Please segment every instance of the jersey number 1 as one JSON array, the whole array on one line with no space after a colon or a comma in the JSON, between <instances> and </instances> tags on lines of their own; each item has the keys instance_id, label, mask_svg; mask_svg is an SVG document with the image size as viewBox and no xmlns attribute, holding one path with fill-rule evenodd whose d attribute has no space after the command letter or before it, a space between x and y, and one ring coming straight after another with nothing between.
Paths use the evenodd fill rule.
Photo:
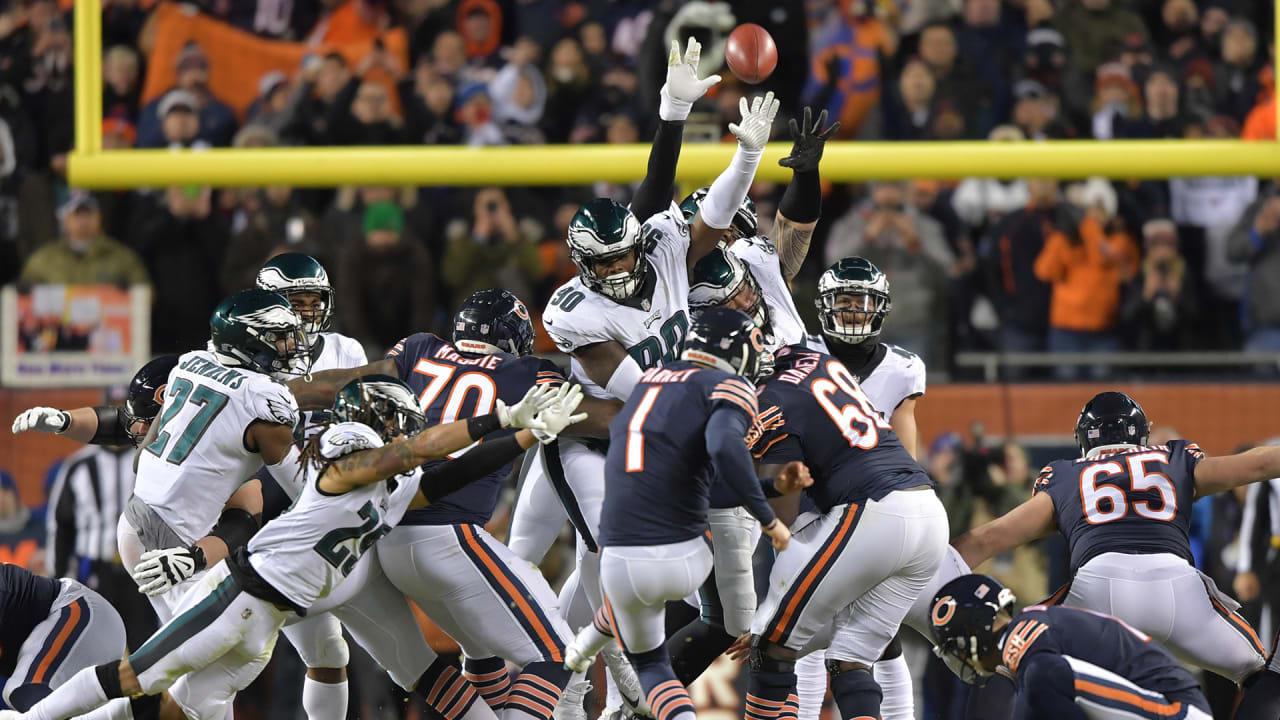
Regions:
<instances>
[{"instance_id":1,"label":"jersey number 1","mask_svg":"<svg viewBox=\"0 0 1280 720\"><path fill-rule=\"evenodd\" d=\"M644 470L644 447L643 426L656 401L662 387L652 387L646 390L628 424L628 431L625 451L625 472L640 472Z\"/></svg>"},{"instance_id":2,"label":"jersey number 1","mask_svg":"<svg viewBox=\"0 0 1280 720\"><path fill-rule=\"evenodd\" d=\"M1163 473L1149 472L1145 469L1149 463L1169 464L1168 454L1157 451L1151 451L1125 457L1132 492L1154 489L1160 494L1161 504L1158 509L1153 509L1147 500L1135 501L1129 506L1126 492L1116 485L1108 483L1098 484L1099 476L1106 477L1124 475L1127 469L1115 460L1090 464L1083 468L1080 475L1081 498L1086 521L1094 525L1108 523L1125 517L1131 508L1133 512L1142 517L1161 521L1170 521L1175 517L1177 509L1176 493L1172 481ZM1101 504L1104 499L1109 501L1110 509L1103 511Z\"/></svg>"},{"instance_id":3,"label":"jersey number 1","mask_svg":"<svg viewBox=\"0 0 1280 720\"><path fill-rule=\"evenodd\" d=\"M173 401L160 418L155 440L146 447L147 451L158 457L162 456L171 438L170 432L166 428L171 421L189 401L201 408L190 421L166 459L170 463L177 465L182 463L202 437L212 422L227 404L229 398L224 394L202 385L195 386L186 378L178 378L170 385L169 396Z\"/></svg>"}]
</instances>

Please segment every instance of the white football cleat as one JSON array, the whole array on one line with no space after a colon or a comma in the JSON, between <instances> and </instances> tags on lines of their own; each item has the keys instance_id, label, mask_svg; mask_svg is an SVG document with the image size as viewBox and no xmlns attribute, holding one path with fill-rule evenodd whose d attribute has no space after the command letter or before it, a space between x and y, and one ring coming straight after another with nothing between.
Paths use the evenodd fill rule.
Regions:
<instances>
[{"instance_id":1,"label":"white football cleat","mask_svg":"<svg viewBox=\"0 0 1280 720\"><path fill-rule=\"evenodd\" d=\"M645 693L636 673L620 647L615 643L611 643L602 650L603 657L627 708L637 715L651 716L651 710L645 697Z\"/></svg>"},{"instance_id":2,"label":"white football cleat","mask_svg":"<svg viewBox=\"0 0 1280 720\"><path fill-rule=\"evenodd\" d=\"M552 715L552 720L587 720L584 704L585 695L592 689L591 683L586 681L571 683L564 689Z\"/></svg>"}]
</instances>

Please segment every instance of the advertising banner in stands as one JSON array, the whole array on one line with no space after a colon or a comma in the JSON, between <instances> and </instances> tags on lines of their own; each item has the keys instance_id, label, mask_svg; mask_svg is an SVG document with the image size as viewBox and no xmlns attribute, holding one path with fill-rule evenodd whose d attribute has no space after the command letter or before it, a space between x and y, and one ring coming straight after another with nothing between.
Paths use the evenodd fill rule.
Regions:
<instances>
[{"instance_id":1,"label":"advertising banner in stands","mask_svg":"<svg viewBox=\"0 0 1280 720\"><path fill-rule=\"evenodd\" d=\"M150 289L146 287L123 288L111 285L39 285L28 288L3 287L0 297L0 386L37 388L102 386L128 383L134 373L150 356Z\"/></svg>"}]
</instances>

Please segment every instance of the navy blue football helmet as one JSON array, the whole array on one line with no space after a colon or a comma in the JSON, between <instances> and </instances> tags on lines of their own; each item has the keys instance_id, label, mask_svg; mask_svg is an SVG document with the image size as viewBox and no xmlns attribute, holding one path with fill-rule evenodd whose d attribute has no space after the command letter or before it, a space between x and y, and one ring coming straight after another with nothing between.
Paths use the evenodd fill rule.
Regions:
<instances>
[{"instance_id":1,"label":"navy blue football helmet","mask_svg":"<svg viewBox=\"0 0 1280 720\"><path fill-rule=\"evenodd\" d=\"M1150 424L1141 406L1124 393L1110 391L1098 394L1084 406L1075 427L1075 440L1083 456L1087 455L1089 451L1096 447L1125 444L1132 445L1144 445L1148 442Z\"/></svg>"},{"instance_id":2,"label":"navy blue football helmet","mask_svg":"<svg viewBox=\"0 0 1280 720\"><path fill-rule=\"evenodd\" d=\"M993 628L1002 611L1012 612L1016 598L1012 592L992 577L980 574L970 574L958 577L943 585L933 598L931 614L931 628L937 654L968 683L972 683L982 675L990 674L995 669L984 664L983 660L998 647L1001 633Z\"/></svg>"},{"instance_id":3,"label":"navy blue football helmet","mask_svg":"<svg viewBox=\"0 0 1280 720\"><path fill-rule=\"evenodd\" d=\"M126 433L136 447L139 444L162 407L169 374L177 364L180 356L176 354L166 354L155 358L143 365L135 374L129 383L124 410ZM140 422L145 425L141 432L135 432L132 428L134 424Z\"/></svg>"},{"instance_id":4,"label":"navy blue football helmet","mask_svg":"<svg viewBox=\"0 0 1280 720\"><path fill-rule=\"evenodd\" d=\"M527 308L515 294L504 289L490 288L477 291L465 300L455 315L453 338L454 345L461 351L474 354L490 354L505 352L519 357L530 354L533 350L535 331Z\"/></svg>"},{"instance_id":5,"label":"navy blue football helmet","mask_svg":"<svg viewBox=\"0 0 1280 720\"><path fill-rule=\"evenodd\" d=\"M716 306L704 309L696 314L685 337L680 359L708 365L743 377L753 382L766 375L766 370L772 368L772 356L766 352L763 333L750 317L741 311Z\"/></svg>"}]
</instances>

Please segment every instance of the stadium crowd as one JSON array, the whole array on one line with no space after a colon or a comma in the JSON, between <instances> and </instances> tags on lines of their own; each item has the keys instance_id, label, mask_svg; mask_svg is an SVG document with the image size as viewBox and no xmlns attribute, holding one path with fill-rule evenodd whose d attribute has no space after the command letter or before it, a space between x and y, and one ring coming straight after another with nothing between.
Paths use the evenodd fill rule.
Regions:
<instances>
[{"instance_id":1,"label":"stadium crowd","mask_svg":"<svg viewBox=\"0 0 1280 720\"><path fill-rule=\"evenodd\" d=\"M702 38L705 62L720 64L727 30L748 20L766 26L779 45L779 70L760 87L778 93L785 114L824 108L843 124L837 139L1029 142L1049 138L1276 138L1271 3L1261 0L810 0L791 3L613 0L199 0L192 11L241 32L157 53L159 26L175 17L169 2L104 0L104 148L183 148L312 145L634 143L652 138L657 93L671 36ZM0 282L150 284L154 293L152 351L177 353L205 343L210 311L229 291L250 286L262 262L283 251L309 252L329 267L338 299L335 328L359 340L375 359L410 330L442 331L459 301L484 286L510 288L537 314L555 288L576 273L563 238L575 209L594 195L628 201L635 187L605 183L573 188L346 187L320 191L276 186L235 190L193 186L92 194L66 187L66 158L72 142L70 10L55 0L0 0ZM798 308L810 319L816 276L832 261L854 253L874 261L894 283L893 313L883 338L919 353L933 373L952 374L957 350L1073 351L1238 349L1280 351L1280 184L1268 178L1196 178L1156 181L1060 183L1046 178L969 178L957 183L922 180L827 187L812 255L794 284ZM923 463L940 486L955 536L1029 497L1036 465L1016 443L994 449L954 433L932 440ZM1266 531L1240 537L1241 515L1249 502L1266 512L1280 488L1264 487L1199 504L1195 543L1201 567L1225 589L1233 586L1256 620L1280 579ZM220 63L253 69L231 51L239 37L302 48L296 68L249 76L248 102L217 95L210 80ZM1061 548L1047 543L997 560L994 572L1024 597L1043 597L1065 577ZM694 109L685 140L719 141L747 87L725 74L726 82ZM0 525L7 535L46 543L45 510L23 508L10 480L0 482ZM964 702L940 663L926 691L934 717L947 718ZM55 553L58 512L48 509L48 566L54 573L85 574L65 546ZM751 190L766 235L783 187L759 180ZM396 692L379 672L363 687L356 669L354 685L372 708ZM1255 544L1256 573L1241 573L1223 557ZM257 707L295 707L278 692ZM543 333L537 349L554 350Z\"/></svg>"},{"instance_id":2,"label":"stadium crowd","mask_svg":"<svg viewBox=\"0 0 1280 720\"><path fill-rule=\"evenodd\" d=\"M780 50L779 68L762 87L778 92L785 115L809 104L841 120L840 140L1112 138L1275 137L1269 3L1258 0L963 0L779 3L514 0L313 0L197 3L201 22L219 27L167 51L158 37L192 15L167 3L109 0L104 11L104 147L255 147L285 145L627 143L649 140L668 38L687 33L704 39L706 72L721 66L726 30L746 20L768 27ZM11 0L0 15L0 280L29 283L75 281L150 282L155 292L154 351L178 350L198 341L209 310L228 291L245 285L266 258L284 249L309 251L331 267L343 301L338 326L375 351L389 347L406 328L438 328L459 299L478 287L505 286L541 309L550 291L574 272L562 240L574 207L595 194L626 201L634 188L603 183L579 188L344 187L338 190L167 188L86 196L68 191L64 179L72 127L70 15L54 0ZM1280 200L1268 178L1212 178L1063 184L1039 178L972 178L949 184L925 178L913 182L829 187L815 252L802 277L811 279L833 258L860 253L885 269L899 294L886 338L920 352L933 372L946 372L956 350L1280 349ZM690 117L688 141L720 139L746 86L728 79ZM236 52L237 42L293 48L301 61L290 72L262 71ZM751 193L768 219L782 188L758 181ZM219 97L210 78L232 73L245 100Z\"/></svg>"}]
</instances>

